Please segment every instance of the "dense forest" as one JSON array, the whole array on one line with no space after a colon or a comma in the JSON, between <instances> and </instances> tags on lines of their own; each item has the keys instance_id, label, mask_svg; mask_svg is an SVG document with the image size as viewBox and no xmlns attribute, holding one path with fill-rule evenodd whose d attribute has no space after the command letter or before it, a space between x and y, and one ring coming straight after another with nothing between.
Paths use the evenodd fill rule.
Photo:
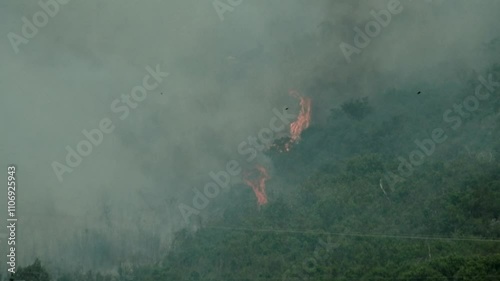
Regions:
<instances>
[{"instance_id":1,"label":"dense forest","mask_svg":"<svg viewBox=\"0 0 500 281\"><path fill-rule=\"evenodd\" d=\"M496 87L487 101L481 101L476 110L463 117L459 128L453 129L454 122L443 121L443 113L474 93L480 75L486 78L491 73L493 81L500 81L500 66L495 65L486 73L462 72L458 81L446 80L440 85L412 85L405 89L386 89L370 97L350 98L338 107L333 107L324 122L312 122L299 141L287 154L273 148L266 152L274 164L272 177L267 183L268 203L258 208L253 191L244 184L233 186L230 192L216 199L225 202L223 213L204 222L197 231L184 230L177 233L171 249L161 260L149 265L121 265L117 275L94 272L49 272L40 260L19 269L14 278L27 281L91 281L118 280L136 281L179 280L467 280L500 280L500 89ZM434 151L425 156L422 164L414 165L411 172L404 175L399 171L402 161L418 148L414 141L433 138L432 131L440 127L446 132L447 140L435 145ZM300 91L312 96L314 113L314 92L329 90L328 85L313 83ZM436 93L445 89L461 89L445 95ZM288 141L284 138L276 141L276 148Z\"/></svg>"}]
</instances>

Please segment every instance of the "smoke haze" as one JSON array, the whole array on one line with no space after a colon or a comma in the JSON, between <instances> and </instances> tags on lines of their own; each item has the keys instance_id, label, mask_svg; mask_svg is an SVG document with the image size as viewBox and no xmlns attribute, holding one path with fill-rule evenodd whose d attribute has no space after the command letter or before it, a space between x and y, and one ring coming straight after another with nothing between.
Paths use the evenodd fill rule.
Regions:
<instances>
[{"instance_id":1,"label":"smoke haze","mask_svg":"<svg viewBox=\"0 0 500 281\"><path fill-rule=\"evenodd\" d=\"M5 165L16 164L18 169L18 264L28 264L36 257L45 258L50 267L79 267L108 269L117 263L127 261L151 262L170 250L173 233L187 227L178 207L180 203L192 206L193 188L201 190L211 179L208 173L224 170L228 161L236 159L245 169L264 162L275 179L275 189L281 190L279 176L274 174L272 160L262 153L250 164L238 151L239 144L268 126L275 108L281 112L286 107L296 116L300 110L299 100L287 94L291 88L312 99L312 124L323 124L333 108L354 97L371 97L380 112L395 110L418 111L420 107L399 109L378 97L385 89L423 86L457 80L456 87L429 94L445 99L450 92L460 92L462 85L457 77L483 73L490 63L500 58L487 48L499 35L500 2L492 0L476 1L401 1L402 12L392 16L391 22L360 53L351 55L352 62L348 63L339 46L342 41L354 46L355 26L362 29L372 18L369 11L387 9L387 1L347 0L299 1L244 1L220 19L211 1L188 0L180 1L81 1L71 0L26 43L18 46L19 53L15 53L6 34L13 32L20 35L24 16L31 21L33 14L41 9L36 1L3 1L0 5L0 39L1 133L0 158ZM81 131L98 128L103 117L111 119L115 127L71 173L64 173L60 183L51 165L55 161L65 165L66 145L76 149L76 144L85 138ZM112 102L142 83L148 67L157 67L170 74L135 107L124 120L111 108ZM230 195L210 199L210 207L200 212L206 219L224 208ZM232 179L231 190L244 184L241 175ZM2 195L0 210L8 209ZM0 219L5 222L6 213L1 211ZM288 135L285 130L275 138Z\"/></svg>"}]
</instances>

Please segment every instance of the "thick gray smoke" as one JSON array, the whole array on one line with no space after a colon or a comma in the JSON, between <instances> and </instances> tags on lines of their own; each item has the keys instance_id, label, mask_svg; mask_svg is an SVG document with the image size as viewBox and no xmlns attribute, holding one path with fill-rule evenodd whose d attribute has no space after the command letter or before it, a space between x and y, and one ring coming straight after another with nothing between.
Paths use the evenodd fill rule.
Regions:
<instances>
[{"instance_id":1,"label":"thick gray smoke","mask_svg":"<svg viewBox=\"0 0 500 281\"><path fill-rule=\"evenodd\" d=\"M288 89L295 89L312 98L315 122L322 122L331 108L352 97L376 95L382 88L401 88L417 82L434 83L456 76L455 69L470 69L480 73L494 55L483 50L484 46L498 37L500 2L495 0L473 1L400 1L400 9L369 43L347 59L340 46L343 42L355 47L355 26L365 31L365 25L374 18L371 11L387 10L388 0L258 1L245 0L233 7L226 0L214 1L185 0L171 1L81 1L71 0L59 7L36 32L25 27L24 17L33 24L33 14L43 10L37 1L1 1L0 6L0 35L1 135L0 157L4 167L12 163L18 166L18 264L27 264L36 256L43 258L50 267L65 266L106 267L128 260L149 262L168 251L173 233L187 227L178 204L193 205L194 188L201 190L211 179L208 173L225 170L228 161L235 160L247 169L260 162L272 168L270 160L261 155L250 164L238 150L240 144L269 125L270 119L287 106L294 115L298 112L298 101L288 95ZM76 151L78 142L87 139L81 131L100 128L100 121L110 119L115 130L103 134L103 140L69 172L63 172L61 182L54 171L53 161L66 165L67 146ZM117 106L126 106L121 95L129 95L158 64L161 71L169 73L133 108L119 110ZM0 210L2 224L6 218L6 191L1 191ZM210 207L224 208L224 201L210 198ZM335 85L324 84L325 76L334 77ZM241 175L232 179L233 184L241 183ZM208 211L201 210L200 216L208 216ZM0 261L6 259L2 249ZM274 137L286 135L285 130Z\"/></svg>"}]
</instances>

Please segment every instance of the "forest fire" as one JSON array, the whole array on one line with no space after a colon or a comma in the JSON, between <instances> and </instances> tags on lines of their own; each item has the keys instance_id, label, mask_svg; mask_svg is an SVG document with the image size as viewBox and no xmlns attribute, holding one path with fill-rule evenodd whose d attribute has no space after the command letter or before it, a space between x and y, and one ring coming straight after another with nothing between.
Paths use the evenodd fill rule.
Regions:
<instances>
[{"instance_id":1,"label":"forest fire","mask_svg":"<svg viewBox=\"0 0 500 281\"><path fill-rule=\"evenodd\" d=\"M289 125L290 131L290 137L284 144L284 150L288 152L291 149L292 145L298 142L301 134L305 129L309 127L311 119L311 101L309 98L301 96L299 92L291 89L288 94L300 100L300 111L296 120ZM256 165L256 171L260 173L256 179L255 175L249 177L251 173L246 173L244 177L244 182L252 188L257 198L259 206L266 204L268 202L265 183L270 177L266 169L260 165ZM276 143L274 146L278 151L283 152Z\"/></svg>"},{"instance_id":2,"label":"forest fire","mask_svg":"<svg viewBox=\"0 0 500 281\"><path fill-rule=\"evenodd\" d=\"M256 178L250 179L248 173L245 175L244 180L253 190L254 191L258 201L259 206L266 204L268 202L267 197L265 190L266 189L265 184L265 183L270 177L267 171L263 166L257 164L256 168L259 173L259 174L258 178Z\"/></svg>"},{"instance_id":3,"label":"forest fire","mask_svg":"<svg viewBox=\"0 0 500 281\"><path fill-rule=\"evenodd\" d=\"M296 143L300 138L300 136L303 130L309 127L310 123L311 113L311 101L309 98L300 96L300 93L294 90L290 90L289 93L292 96L300 100L300 105L301 109L296 121L292 122L290 125L290 139L285 145L285 150L288 152L290 149L292 144Z\"/></svg>"}]
</instances>

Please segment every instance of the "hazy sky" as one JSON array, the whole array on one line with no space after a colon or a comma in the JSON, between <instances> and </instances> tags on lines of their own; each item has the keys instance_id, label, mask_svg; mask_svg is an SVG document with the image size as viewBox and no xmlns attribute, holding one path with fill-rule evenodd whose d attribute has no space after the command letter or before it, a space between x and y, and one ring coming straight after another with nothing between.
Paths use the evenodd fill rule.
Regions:
<instances>
[{"instance_id":1,"label":"hazy sky","mask_svg":"<svg viewBox=\"0 0 500 281\"><path fill-rule=\"evenodd\" d=\"M372 17L369 11L387 9L387 1L324 0L320 1L244 1L220 18L211 0L81 1L71 0L59 7L59 11L25 43L20 44L18 54L7 36L11 32L22 35L23 16L32 22L34 14L42 10L37 1L1 1L0 6L0 102L1 120L0 158L4 167L12 162L18 166L18 212L22 230L18 233L20 261L30 261L34 255L63 258L77 253L60 248L78 241L75 235L85 228L99 230L124 240L132 247L141 232L162 233L166 246L172 232L184 226L177 206L181 202L191 204L193 187L201 188L210 180L208 172L222 170L230 159L245 163L245 159L237 150L239 144L269 124L274 108L281 110L286 107L297 114L299 102L287 95L291 87L312 98L317 123L328 111L350 96L376 96L378 88L403 87L414 80L433 82L453 76L456 66L481 72L493 54L484 53L482 45L498 37L500 2L495 0L400 1L402 8L360 54L353 55L351 64L347 62L339 47L341 41L353 45L354 27L363 28ZM60 183L51 165L55 160L64 164L68 145L74 149L84 137L81 130L97 129L102 118L109 118L116 128L70 173L65 173ZM124 120L111 108L112 102L142 83L148 67L157 67L170 74L135 107ZM307 92L326 72L339 82L327 91ZM0 210L6 210L6 200L0 200ZM0 219L5 222L5 211L0 211ZM210 205L224 204L215 198ZM320 24L329 21L330 29Z\"/></svg>"}]
</instances>

